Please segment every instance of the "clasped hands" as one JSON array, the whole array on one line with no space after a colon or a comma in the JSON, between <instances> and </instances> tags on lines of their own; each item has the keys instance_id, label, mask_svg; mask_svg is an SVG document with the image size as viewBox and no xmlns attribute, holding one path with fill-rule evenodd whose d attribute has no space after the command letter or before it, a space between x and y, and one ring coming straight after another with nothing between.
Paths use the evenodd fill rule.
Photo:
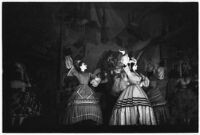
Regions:
<instances>
[{"instance_id":1,"label":"clasped hands","mask_svg":"<svg viewBox=\"0 0 200 135\"><path fill-rule=\"evenodd\" d=\"M101 78L97 77L96 77L90 81L90 83L93 87L97 87L101 81Z\"/></svg>"}]
</instances>

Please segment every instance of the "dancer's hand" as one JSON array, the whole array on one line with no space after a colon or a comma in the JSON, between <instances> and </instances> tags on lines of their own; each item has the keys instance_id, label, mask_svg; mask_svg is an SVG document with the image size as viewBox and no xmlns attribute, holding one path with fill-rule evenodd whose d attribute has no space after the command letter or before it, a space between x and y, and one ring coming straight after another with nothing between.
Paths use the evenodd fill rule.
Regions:
<instances>
[{"instance_id":1,"label":"dancer's hand","mask_svg":"<svg viewBox=\"0 0 200 135\"><path fill-rule=\"evenodd\" d=\"M73 61L71 57L70 56L66 56L65 59L65 65L67 69L71 69L73 66Z\"/></svg>"},{"instance_id":2,"label":"dancer's hand","mask_svg":"<svg viewBox=\"0 0 200 135\"><path fill-rule=\"evenodd\" d=\"M101 81L101 79L97 77L92 80L90 81L92 82L90 82L93 87L97 87Z\"/></svg>"},{"instance_id":3,"label":"dancer's hand","mask_svg":"<svg viewBox=\"0 0 200 135\"><path fill-rule=\"evenodd\" d=\"M144 87L142 86L147 87L148 87L150 83L149 79L143 75L141 75L141 78L140 87Z\"/></svg>"},{"instance_id":4,"label":"dancer's hand","mask_svg":"<svg viewBox=\"0 0 200 135\"><path fill-rule=\"evenodd\" d=\"M136 59L132 57L131 59L130 57L129 63L135 63L136 65L137 61Z\"/></svg>"}]
</instances>

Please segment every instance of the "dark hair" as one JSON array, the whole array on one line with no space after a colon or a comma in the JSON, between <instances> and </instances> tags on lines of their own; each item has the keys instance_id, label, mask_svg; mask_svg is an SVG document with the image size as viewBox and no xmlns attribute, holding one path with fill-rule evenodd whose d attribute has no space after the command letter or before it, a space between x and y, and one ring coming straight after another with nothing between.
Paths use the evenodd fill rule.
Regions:
<instances>
[{"instance_id":1,"label":"dark hair","mask_svg":"<svg viewBox=\"0 0 200 135\"><path fill-rule=\"evenodd\" d=\"M108 78L109 76L109 78L115 74L110 73L116 69L122 68L123 66L122 62L121 64L121 59L124 55L121 52L117 51L107 50L109 51L105 51L100 58L97 64L97 67L95 68L100 68L101 70L101 78L104 78L106 73Z\"/></svg>"},{"instance_id":2,"label":"dark hair","mask_svg":"<svg viewBox=\"0 0 200 135\"><path fill-rule=\"evenodd\" d=\"M114 69L123 67L123 64L121 63L121 59L124 55L122 53L118 52L113 52L113 54L108 58L108 62L112 65L110 66L113 66Z\"/></svg>"},{"instance_id":3,"label":"dark hair","mask_svg":"<svg viewBox=\"0 0 200 135\"><path fill-rule=\"evenodd\" d=\"M121 63L121 59L124 55L120 52L116 51L109 51L109 54L107 56L103 65L103 67L107 67L106 68L107 73L111 75L111 72L117 69L119 69L119 70L123 68L123 64Z\"/></svg>"},{"instance_id":4,"label":"dark hair","mask_svg":"<svg viewBox=\"0 0 200 135\"><path fill-rule=\"evenodd\" d=\"M75 69L79 72L82 72L80 68L80 67L84 62L81 60L75 60L74 65Z\"/></svg>"}]
</instances>

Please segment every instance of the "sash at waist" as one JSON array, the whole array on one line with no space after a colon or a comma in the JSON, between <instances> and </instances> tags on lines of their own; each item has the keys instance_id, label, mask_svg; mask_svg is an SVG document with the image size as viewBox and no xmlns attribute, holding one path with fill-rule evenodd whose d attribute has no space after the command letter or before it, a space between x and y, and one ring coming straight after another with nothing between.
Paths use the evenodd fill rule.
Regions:
<instances>
[{"instance_id":1,"label":"sash at waist","mask_svg":"<svg viewBox=\"0 0 200 135\"><path fill-rule=\"evenodd\" d=\"M79 100L75 100L70 104L95 104L99 103L99 100L95 99L77 99Z\"/></svg>"}]
</instances>

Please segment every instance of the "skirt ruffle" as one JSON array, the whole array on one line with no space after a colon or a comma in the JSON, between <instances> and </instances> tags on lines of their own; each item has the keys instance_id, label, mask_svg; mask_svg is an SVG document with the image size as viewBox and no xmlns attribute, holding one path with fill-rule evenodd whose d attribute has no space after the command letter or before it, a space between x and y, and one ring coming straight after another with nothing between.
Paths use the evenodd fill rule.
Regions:
<instances>
[{"instance_id":1,"label":"skirt ruffle","mask_svg":"<svg viewBox=\"0 0 200 135\"><path fill-rule=\"evenodd\" d=\"M67 108L66 109L66 114L65 112L63 119L62 117L63 124L68 125L74 124L85 120L91 120L95 121L97 125L102 124L102 116L100 108L100 106L96 104L74 104L72 105Z\"/></svg>"},{"instance_id":2,"label":"skirt ruffle","mask_svg":"<svg viewBox=\"0 0 200 135\"><path fill-rule=\"evenodd\" d=\"M135 85L131 85L125 90L124 90L118 99L114 107L110 121L110 125L156 125L156 120L154 114L153 109L145 93L139 86Z\"/></svg>"},{"instance_id":3,"label":"skirt ruffle","mask_svg":"<svg viewBox=\"0 0 200 135\"><path fill-rule=\"evenodd\" d=\"M136 106L132 107L124 107L119 109L115 109L113 112L112 117L111 115L110 125L156 125L156 121L154 115L153 109L151 107L147 106Z\"/></svg>"}]
</instances>

